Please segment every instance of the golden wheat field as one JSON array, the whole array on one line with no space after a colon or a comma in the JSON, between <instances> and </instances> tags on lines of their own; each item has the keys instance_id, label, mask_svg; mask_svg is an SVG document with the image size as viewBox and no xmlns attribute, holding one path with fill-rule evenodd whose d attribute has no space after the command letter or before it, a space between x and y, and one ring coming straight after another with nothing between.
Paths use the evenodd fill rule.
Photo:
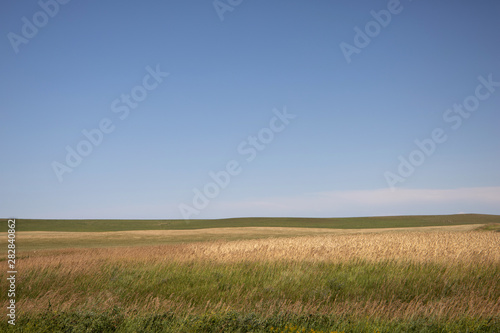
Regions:
<instances>
[{"instance_id":1,"label":"golden wheat field","mask_svg":"<svg viewBox=\"0 0 500 333\"><path fill-rule=\"evenodd\" d=\"M25 269L48 267L55 265L61 268L77 269L77 267L92 267L91 263L102 261L131 262L136 261L146 263L168 261L178 261L182 262L196 260L221 262L286 260L340 262L353 259L360 259L372 261L383 261L388 260L421 262L500 263L500 233L474 231L475 225L447 227L434 227L390 229L325 231L313 230L314 235L289 237L270 237L263 239L199 242L153 246L70 249L27 251L22 258L22 264ZM144 232L129 232L135 235L145 234L156 238L161 237L162 232L146 231ZM226 233L243 232L239 230L224 231ZM27 237L36 237L36 233L32 232ZM273 228L286 232L285 228ZM122 231L117 237L128 233ZM176 231L168 231L171 236ZM60 236L56 233L52 238Z\"/></svg>"}]
</instances>

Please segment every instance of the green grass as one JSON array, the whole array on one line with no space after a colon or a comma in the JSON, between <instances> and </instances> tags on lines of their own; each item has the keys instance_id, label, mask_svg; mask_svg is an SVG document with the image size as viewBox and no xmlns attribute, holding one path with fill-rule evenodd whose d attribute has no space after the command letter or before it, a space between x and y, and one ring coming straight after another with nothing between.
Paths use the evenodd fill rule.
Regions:
<instances>
[{"instance_id":1,"label":"green grass","mask_svg":"<svg viewBox=\"0 0 500 333\"><path fill-rule=\"evenodd\" d=\"M488 316L470 316L452 307L467 309L463 301L486 300L493 304L500 298L500 266L454 265L431 263L424 264L387 262L376 263L359 260L344 263L270 262L239 263L233 264L203 262L170 263L138 265L133 263L111 262L75 272L55 269L27 270L23 275L23 279L31 282L18 285L18 303L38 300L44 306L34 313L20 313L18 317L18 332L272 332L271 328L278 328L280 332L297 332L288 327L327 332L334 330L350 332L499 332L500 318ZM419 302L430 305L445 300L450 300L442 315L423 316L421 312L410 316L392 318L401 308ZM374 301L387 306L378 313L368 315L363 312L364 305ZM71 311L60 309L58 305L70 301L74 302ZM3 320L0 329L8 327ZM345 313L327 313L337 310Z\"/></svg>"},{"instance_id":2,"label":"green grass","mask_svg":"<svg viewBox=\"0 0 500 333\"><path fill-rule=\"evenodd\" d=\"M491 231L500 232L500 223L489 223L491 224L487 224L476 229L476 230L483 231Z\"/></svg>"},{"instance_id":3,"label":"green grass","mask_svg":"<svg viewBox=\"0 0 500 333\"><path fill-rule=\"evenodd\" d=\"M486 266L464 265L449 266L435 263L398 263L388 262L376 263L357 260L338 264L324 263L296 262L268 263L251 263L247 262L226 264L208 262L151 264L139 266L135 263L103 264L78 273L62 273L56 269L33 270L24 272L24 277L31 283L19 285L19 299L35 299L43 295L46 290L59 291L62 298L78 295L102 295L107 291L116 298L116 302L125 306L143 302L147 306L149 294L168 300L173 294L178 302L202 307L209 301L214 304L222 302L236 308L246 301L245 309L263 299L272 303L278 300L303 303L327 301L347 301L355 298L358 302L373 300L410 302L416 299L426 302L440 301L443 297L453 298L473 293L475 297L489 299L494 302L500 298L500 269L499 265Z\"/></svg>"},{"instance_id":4,"label":"green grass","mask_svg":"<svg viewBox=\"0 0 500 333\"><path fill-rule=\"evenodd\" d=\"M172 313L140 314L133 316L126 316L120 308L116 308L110 311L98 312L89 311L77 312L53 312L49 311L40 314L24 316L19 319L15 327L9 327L5 320L0 323L0 330L7 332L26 332L49 333L67 332L82 333L104 333L161 332L168 333L191 332L216 333L252 332L256 333L265 332L277 332L290 333L294 332L315 333L343 332L368 333L375 333L412 332L417 333L431 332L450 333L463 332L486 333L496 333L500 331L500 322L497 318L483 319L463 318L453 322L436 319L424 319L418 318L400 321L360 319L344 317L317 315L304 316L285 313L278 313L271 316L263 317L252 313L230 312L211 313L203 315L192 315L178 316Z\"/></svg>"},{"instance_id":5,"label":"green grass","mask_svg":"<svg viewBox=\"0 0 500 333\"><path fill-rule=\"evenodd\" d=\"M188 221L182 220L55 220L33 219L17 219L16 231L63 231L78 232L82 231L89 232L120 231L135 230L180 230L233 227L285 227L308 228L328 228L351 229L378 228L415 227L436 226L444 226L468 224L481 224L500 223L500 215L467 214L460 214L456 215L403 216L371 217L337 218L239 218L204 220L192 220ZM7 232L7 220L3 218L0 222L0 232Z\"/></svg>"}]
</instances>

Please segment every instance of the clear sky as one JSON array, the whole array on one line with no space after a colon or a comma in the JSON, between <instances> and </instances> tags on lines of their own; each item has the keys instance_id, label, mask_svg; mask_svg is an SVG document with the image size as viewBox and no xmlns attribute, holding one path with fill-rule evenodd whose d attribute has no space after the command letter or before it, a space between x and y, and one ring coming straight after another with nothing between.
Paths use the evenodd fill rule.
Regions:
<instances>
[{"instance_id":1,"label":"clear sky","mask_svg":"<svg viewBox=\"0 0 500 333\"><path fill-rule=\"evenodd\" d=\"M0 15L1 44L0 119L0 217L31 218L214 218L248 216L300 216L321 217L474 213L500 214L500 2L495 0L307 1L222 0L218 1L77 1L4 1Z\"/></svg>"}]
</instances>

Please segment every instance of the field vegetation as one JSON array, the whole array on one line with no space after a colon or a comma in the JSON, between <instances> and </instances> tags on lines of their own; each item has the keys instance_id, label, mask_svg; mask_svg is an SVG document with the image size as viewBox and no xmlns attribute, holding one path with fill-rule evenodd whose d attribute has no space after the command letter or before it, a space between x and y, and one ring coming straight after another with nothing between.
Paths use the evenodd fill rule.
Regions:
<instances>
[{"instance_id":1,"label":"field vegetation","mask_svg":"<svg viewBox=\"0 0 500 333\"><path fill-rule=\"evenodd\" d=\"M500 233L482 225L463 226L367 230L349 230L322 232L311 229L309 234L294 234L294 229L276 228L265 236L263 230L256 228L254 236L242 237L245 228L225 231L224 236L154 245L136 244L128 238L129 246L98 247L77 247L24 249L19 256L17 306L19 310L18 324L9 330L23 332L434 332L500 332ZM5 318L6 304L4 300L0 314ZM5 319L0 325L0 329L8 329ZM4 291L7 283L3 278L0 284ZM227 239L229 231L235 237ZM188 232L181 237L191 237ZM131 237L127 232L122 237Z\"/></svg>"},{"instance_id":2,"label":"field vegetation","mask_svg":"<svg viewBox=\"0 0 500 333\"><path fill-rule=\"evenodd\" d=\"M258 227L314 228L356 229L377 228L393 228L460 225L465 224L481 224L500 223L500 216L496 215L472 214L458 214L456 215L395 216L383 217L322 218L236 218L205 220L54 220L32 219L18 219L17 231L41 231L92 232L142 230L187 230L213 228ZM0 232L7 232L7 220L3 218L0 222Z\"/></svg>"}]
</instances>

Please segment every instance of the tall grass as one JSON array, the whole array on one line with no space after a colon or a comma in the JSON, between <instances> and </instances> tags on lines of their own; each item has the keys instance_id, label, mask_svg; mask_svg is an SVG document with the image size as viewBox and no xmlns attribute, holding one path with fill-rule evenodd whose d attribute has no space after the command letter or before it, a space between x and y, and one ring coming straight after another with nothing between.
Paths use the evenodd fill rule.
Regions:
<instances>
[{"instance_id":1,"label":"tall grass","mask_svg":"<svg viewBox=\"0 0 500 333\"><path fill-rule=\"evenodd\" d=\"M75 326L82 320L102 324L110 330L134 331L134 325L159 325L159 330L217 332L217 327L228 326L228 331L256 331L285 330L285 325L293 325L298 329L364 331L400 329L406 331L428 327L439 329L480 330L487 331L499 328L500 304L500 232L459 232L391 232L379 234L336 235L186 244L145 247L94 249L71 249L30 252L19 263L17 306L20 312L19 323L32 323ZM2 303L1 315L5 317L6 302ZM5 291L6 283L3 278L0 284Z\"/></svg>"},{"instance_id":2,"label":"tall grass","mask_svg":"<svg viewBox=\"0 0 500 333\"><path fill-rule=\"evenodd\" d=\"M142 267L131 263L108 263L83 270L77 269L56 270L47 268L24 275L19 281L19 307L28 313L47 309L56 310L109 310L116 306L132 311L149 312L167 311L202 314L208 311L249 311L262 315L283 311L301 315L312 314L358 315L389 319L393 318L408 319L414 317L436 316L443 318L458 318L463 316L488 317L499 313L500 286L496 277L500 276L500 267L463 264L447 265L428 263L423 264L384 262L375 263L359 260L354 260L343 263L282 262L272 263L245 262L239 263L177 263L151 264Z\"/></svg>"}]
</instances>

